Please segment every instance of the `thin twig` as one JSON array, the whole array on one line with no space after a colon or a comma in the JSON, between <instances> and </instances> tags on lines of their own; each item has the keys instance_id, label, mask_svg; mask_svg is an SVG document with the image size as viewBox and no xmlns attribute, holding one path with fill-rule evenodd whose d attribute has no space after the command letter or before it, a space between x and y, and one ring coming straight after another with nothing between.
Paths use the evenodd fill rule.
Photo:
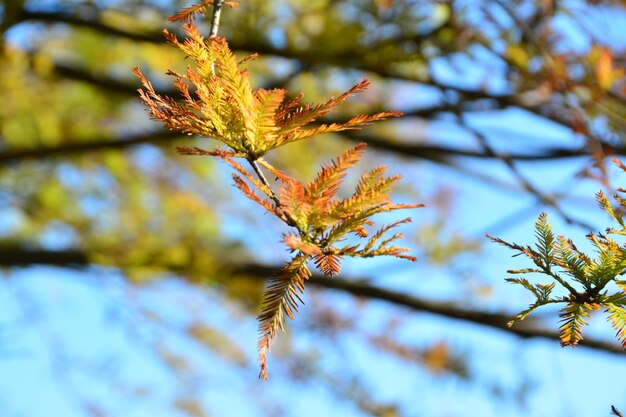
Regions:
<instances>
[{"instance_id":1,"label":"thin twig","mask_svg":"<svg viewBox=\"0 0 626 417\"><path fill-rule=\"evenodd\" d=\"M214 0L213 7L213 13L210 32L210 37L216 37L218 32L221 14L221 10L223 5L224 0Z\"/></svg>"},{"instance_id":2,"label":"thin twig","mask_svg":"<svg viewBox=\"0 0 626 417\"><path fill-rule=\"evenodd\" d=\"M270 193L270 197L276 202L274 203L280 204L280 203L269 183L269 182L261 170L256 160L248 160L248 161L259 178L262 184L266 186L269 190L271 194Z\"/></svg>"},{"instance_id":3,"label":"thin twig","mask_svg":"<svg viewBox=\"0 0 626 417\"><path fill-rule=\"evenodd\" d=\"M554 196L548 195L544 193L535 186L519 171L512 158L508 155L497 152L493 149L485 135L477 129L473 127L468 123L464 114L458 111L455 114L460 125L474 135L485 153L501 160L509 169L523 188L530 193L537 197L539 201L553 208L563 219L566 223L576 225L588 230L592 230L591 226L583 221L572 217L565 213L556 200Z\"/></svg>"},{"instance_id":4,"label":"thin twig","mask_svg":"<svg viewBox=\"0 0 626 417\"><path fill-rule=\"evenodd\" d=\"M536 29L532 28L518 16L514 9L506 2L501 0L494 0L506 14L507 13L514 22L516 26L520 29L522 35L527 41L538 49L546 65L553 71L555 70L555 64L554 59L547 48L545 47L544 42L541 41L536 34Z\"/></svg>"},{"instance_id":5,"label":"thin twig","mask_svg":"<svg viewBox=\"0 0 626 417\"><path fill-rule=\"evenodd\" d=\"M294 219L284 209L280 201L274 192L269 182L261 170L257 161L255 160L248 159L248 161L257 175L262 184L267 187L270 193L270 197L274 202L276 204L276 208L284 215L286 223L291 227L295 227L302 236L306 234L298 225Z\"/></svg>"},{"instance_id":6,"label":"thin twig","mask_svg":"<svg viewBox=\"0 0 626 417\"><path fill-rule=\"evenodd\" d=\"M216 37L218 32L221 14L221 10L224 0L214 0L213 5L213 14L211 24L210 34L210 38ZM216 74L215 62L212 62L211 66L212 74L214 77Z\"/></svg>"}]
</instances>

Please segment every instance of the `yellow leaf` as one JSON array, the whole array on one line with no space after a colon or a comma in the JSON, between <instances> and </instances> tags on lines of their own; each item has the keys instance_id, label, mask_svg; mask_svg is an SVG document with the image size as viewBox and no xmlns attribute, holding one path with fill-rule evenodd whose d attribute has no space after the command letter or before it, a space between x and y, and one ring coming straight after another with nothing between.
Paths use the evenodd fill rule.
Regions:
<instances>
[{"instance_id":1,"label":"yellow leaf","mask_svg":"<svg viewBox=\"0 0 626 417\"><path fill-rule=\"evenodd\" d=\"M522 69L527 69L529 60L528 52L520 45L512 44L507 49L506 53L506 57L516 66Z\"/></svg>"},{"instance_id":2,"label":"yellow leaf","mask_svg":"<svg viewBox=\"0 0 626 417\"><path fill-rule=\"evenodd\" d=\"M606 48L601 48L599 51L599 55L595 65L595 72L598 83L603 90L609 90L614 81L613 73L613 63L612 54L610 50Z\"/></svg>"}]
</instances>

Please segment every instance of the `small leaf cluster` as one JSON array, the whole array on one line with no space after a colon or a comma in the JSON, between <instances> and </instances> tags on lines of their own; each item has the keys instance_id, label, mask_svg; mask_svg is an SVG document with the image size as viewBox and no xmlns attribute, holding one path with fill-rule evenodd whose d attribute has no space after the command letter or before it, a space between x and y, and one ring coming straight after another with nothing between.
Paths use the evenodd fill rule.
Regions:
<instances>
[{"instance_id":1,"label":"small leaf cluster","mask_svg":"<svg viewBox=\"0 0 626 417\"><path fill-rule=\"evenodd\" d=\"M390 256L415 261L414 257L406 255L409 249L392 244L404 236L399 232L385 238L387 232L399 225L411 222L409 217L383 226L370 235L369 229L376 228L376 223L370 218L379 213L404 209L424 207L420 204L393 204L388 194L396 183L401 179L401 175L385 176L386 166L376 166L361 177L354 192L347 198L338 198L337 194L349 168L356 164L363 154L366 145L361 143L345 152L322 168L311 182L304 184L280 171L264 160L258 160L283 186L276 197L272 190L251 174L234 159L235 153L223 150L207 151L197 148L179 148L182 153L193 155L210 155L219 157L234 168L238 173L233 175L235 185L242 193L287 224L293 226L294 232L283 235L283 241L294 255L291 260L270 280L259 317L260 326L259 355L262 377L266 378L266 353L278 329L282 329L285 314L292 319L300 303L305 281L312 275L306 263L312 261L320 272L326 276L337 275L340 271L340 262L345 257L361 257ZM344 243L348 236L363 239L363 243Z\"/></svg>"},{"instance_id":2,"label":"small leaf cluster","mask_svg":"<svg viewBox=\"0 0 626 417\"><path fill-rule=\"evenodd\" d=\"M387 193L401 177L397 175L385 178L385 166L377 166L362 176L353 194L346 198L335 198L346 171L358 161L365 148L365 144L360 144L345 152L328 165L324 165L312 182L305 184L272 170L283 184L279 200L284 213L295 222L297 233L284 234L284 242L295 255L277 275L271 279L259 319L260 323L259 356L262 377L266 378L266 352L285 314L292 318L297 306L296 300L301 301L299 295L304 287L304 281L312 275L306 264L311 259L318 270L328 277L340 273L340 260L345 257L361 257L390 256L416 261L414 257L406 255L407 248L395 246L393 242L403 237L402 233L396 233L388 237L384 237L392 228L412 220L407 218L382 226L370 236L367 228L376 228L376 224L370 218L376 214L402 209L423 207L421 204L393 204ZM364 243L344 243L348 234L363 239ZM267 200L259 204L265 205Z\"/></svg>"},{"instance_id":3,"label":"small leaf cluster","mask_svg":"<svg viewBox=\"0 0 626 417\"><path fill-rule=\"evenodd\" d=\"M292 231L283 235L283 241L292 254L290 261L268 282L259 316L259 351L260 377L267 379L267 352L278 331L283 329L285 316L292 318L302 300L305 282L312 274L308 266L311 261L324 276L339 274L341 260L345 257L360 257L391 256L415 261L414 257L406 255L408 249L393 244L404 235L397 233L387 236L389 230L412 220L407 218L377 228L371 217L379 213L421 207L421 204L393 204L388 194L402 176L385 176L386 166L377 166L362 176L354 192L347 198L337 198L339 188L347 173L363 155L366 144L360 144L346 151L321 169L312 181L305 184L279 170L263 158L266 153L280 146L320 134L358 128L371 122L402 115L396 112L384 112L371 115L358 115L343 123L313 124L353 94L364 90L369 85L365 79L337 97L320 104L301 104L302 94L289 101L284 89L252 89L248 72L242 66L249 58L238 62L224 38L216 37L203 38L192 20L213 2L206 0L200 4L184 9L169 20L186 22L183 26L187 37L183 42L165 30L166 39L185 53L192 63L183 74L169 71L181 96L180 100L159 94L137 67L133 69L145 88L139 90L140 99L147 107L152 118L163 123L166 128L188 134L212 138L226 145L226 149L205 150L197 147L179 147L178 152L187 155L206 155L220 158L237 172L233 175L234 185L247 197L291 227ZM272 175L281 186L277 192L266 178L266 173ZM349 236L363 239L362 243L345 242ZM238 160L246 161L251 168L246 169Z\"/></svg>"},{"instance_id":4,"label":"small leaf cluster","mask_svg":"<svg viewBox=\"0 0 626 417\"><path fill-rule=\"evenodd\" d=\"M256 55L238 61L223 37L203 38L194 24L190 22L183 25L187 38L181 43L174 34L164 30L167 41L182 50L196 65L187 67L185 74L169 71L168 75L175 77L174 85L183 97L182 101L158 93L137 66L133 70L143 83L145 89L139 90L140 98L147 107L152 118L163 123L166 128L188 134L213 138L225 144L239 156L255 160L275 148L319 134L354 129L374 121L400 116L399 112L382 112L371 115L358 115L344 123L312 124L350 96L366 89L369 84L368 80L363 80L342 94L319 104L302 104L303 93L291 100L287 100L287 91L279 88L269 90L261 88L254 90L251 85L248 71L241 66Z\"/></svg>"},{"instance_id":5,"label":"small leaf cluster","mask_svg":"<svg viewBox=\"0 0 626 417\"><path fill-rule=\"evenodd\" d=\"M626 224L621 213L626 209L626 200L623 196L626 190L618 187L618 193L614 197L618 204L615 208L601 190L595 197L599 205L617 224L618 228L609 228L603 233L589 233L586 237L596 250L596 256L592 257L577 248L573 241L563 236L555 236L545 214L541 214L535 224L536 243L534 247L515 244L487 235L492 240L528 257L535 264L533 268L506 271L511 274L541 274L549 278L548 282L534 284L525 278L507 278L509 282L523 286L534 295L535 301L526 309L516 315L509 325L524 319L536 309L547 304L565 304L560 310L561 323L559 333L562 346L575 346L582 338L582 328L587 324L586 320L592 311L603 309L616 332L616 337L626 349L626 281L620 278L626 271L626 244L620 244L612 237L618 235L626 235ZM566 295L554 296L553 291L558 285ZM626 168L621 162L613 160L625 172Z\"/></svg>"}]
</instances>

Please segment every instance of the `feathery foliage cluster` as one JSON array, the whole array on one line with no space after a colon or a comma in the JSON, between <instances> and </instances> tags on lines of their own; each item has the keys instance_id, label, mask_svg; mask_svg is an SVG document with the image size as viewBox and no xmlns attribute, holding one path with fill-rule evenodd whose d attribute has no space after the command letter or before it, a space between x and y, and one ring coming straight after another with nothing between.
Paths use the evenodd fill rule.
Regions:
<instances>
[{"instance_id":1,"label":"feathery foliage cluster","mask_svg":"<svg viewBox=\"0 0 626 417\"><path fill-rule=\"evenodd\" d=\"M406 218L370 231L377 225L370 218L379 213L423 206L419 204L393 204L388 194L402 176L385 176L385 166L377 166L362 176L353 194L346 198L338 198L337 193L346 173L363 155L365 143L348 150L320 170L315 179L306 185L279 170L262 158L267 152L284 145L320 134L358 128L371 122L401 115L397 112L383 112L370 115L358 115L344 123L313 124L350 96L367 88L369 82L365 79L337 97L320 104L301 104L303 93L288 101L285 89L252 89L247 70L241 68L254 55L239 62L223 37L203 38L192 20L214 2L208 0L183 10L169 19L182 22L187 38L182 42L165 29L165 36L170 43L182 50L193 63L183 75L169 70L182 101L158 93L137 67L133 69L145 88L139 90L141 101L147 106L151 117L173 131L217 139L229 149L206 150L195 147L179 147L178 152L187 155L207 155L220 158L237 171L233 176L234 184L245 196L254 201L292 228L292 232L283 235L283 240L293 256L269 282L259 316L259 351L260 377L267 379L267 352L279 329L283 329L285 315L292 318L302 300L305 281L312 276L308 264L311 260L318 270L327 277L340 273L340 260L345 257L361 257L390 256L416 261L405 253L409 250L392 244L404 236L399 233L386 237L386 233L397 226L412 221ZM283 186L276 193L266 178L263 169L273 175ZM366 240L362 243L343 243L349 235ZM247 161L253 172L236 162L237 158Z\"/></svg>"},{"instance_id":2,"label":"feathery foliage cluster","mask_svg":"<svg viewBox=\"0 0 626 417\"><path fill-rule=\"evenodd\" d=\"M535 284L524 278L507 278L509 282L521 285L532 293L536 298L535 302L509 322L509 326L524 319L537 308L549 304L565 304L560 311L561 322L560 331L561 346L575 346L582 338L582 327L587 324L585 320L592 311L603 309L616 332L616 337L626 349L626 281L620 278L626 271L626 244L621 245L610 236L626 235L626 223L621 213L626 209L625 188L618 188L618 193L614 197L619 206L615 209L603 191L597 192L596 199L601 208L618 224L619 228L609 228L603 233L588 233L587 238L598 252L594 259L580 250L572 241L563 236L555 236L544 212L540 215L535 225L537 242L534 247L515 244L487 235L492 240L525 255L532 260L536 268L509 270L508 273L515 274L539 273L550 277L550 282ZM553 291L558 284L566 295L553 295ZM615 158L614 162L626 172L626 166Z\"/></svg>"},{"instance_id":3,"label":"feathery foliage cluster","mask_svg":"<svg viewBox=\"0 0 626 417\"><path fill-rule=\"evenodd\" d=\"M286 100L287 91L283 89L252 89L247 70L240 67L254 55L239 62L229 48L225 38L219 37L203 38L194 24L190 22L183 24L187 39L181 43L175 35L165 30L164 34L169 42L181 49L196 64L193 69L190 65L184 75L172 71L168 73L176 78L174 84L184 98L183 102L158 94L138 68L133 68L146 89L140 91L141 100L149 109L152 118L163 123L166 128L188 134L214 138L228 146L236 155L253 161L275 148L319 134L358 128L371 122L401 115L397 112L383 112L371 115L359 115L344 123L335 123L310 126L318 119L353 94L363 91L369 84L367 80L363 80L344 93L321 104L313 105L301 105L302 93L292 100ZM190 92L190 84L195 91Z\"/></svg>"}]
</instances>

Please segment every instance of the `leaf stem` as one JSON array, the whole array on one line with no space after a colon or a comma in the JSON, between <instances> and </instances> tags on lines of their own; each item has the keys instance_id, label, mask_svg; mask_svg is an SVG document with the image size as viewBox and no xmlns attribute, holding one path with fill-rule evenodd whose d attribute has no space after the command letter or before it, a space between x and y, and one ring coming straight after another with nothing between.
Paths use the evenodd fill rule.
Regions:
<instances>
[{"instance_id":1,"label":"leaf stem","mask_svg":"<svg viewBox=\"0 0 626 417\"><path fill-rule=\"evenodd\" d=\"M283 208L282 204L274 192L269 182L261 170L257 161L252 159L248 159L248 161L257 175L262 184L267 187L270 193L270 198L275 202L276 206L285 217L285 221L288 225L297 229L301 236L305 236L307 234L303 231L302 231L296 222Z\"/></svg>"},{"instance_id":2,"label":"leaf stem","mask_svg":"<svg viewBox=\"0 0 626 417\"><path fill-rule=\"evenodd\" d=\"M555 279L560 284L569 291L572 296L576 297L580 297L582 295L565 280L561 278L558 274L552 271L550 267L545 265L541 265L545 273Z\"/></svg>"}]
</instances>

